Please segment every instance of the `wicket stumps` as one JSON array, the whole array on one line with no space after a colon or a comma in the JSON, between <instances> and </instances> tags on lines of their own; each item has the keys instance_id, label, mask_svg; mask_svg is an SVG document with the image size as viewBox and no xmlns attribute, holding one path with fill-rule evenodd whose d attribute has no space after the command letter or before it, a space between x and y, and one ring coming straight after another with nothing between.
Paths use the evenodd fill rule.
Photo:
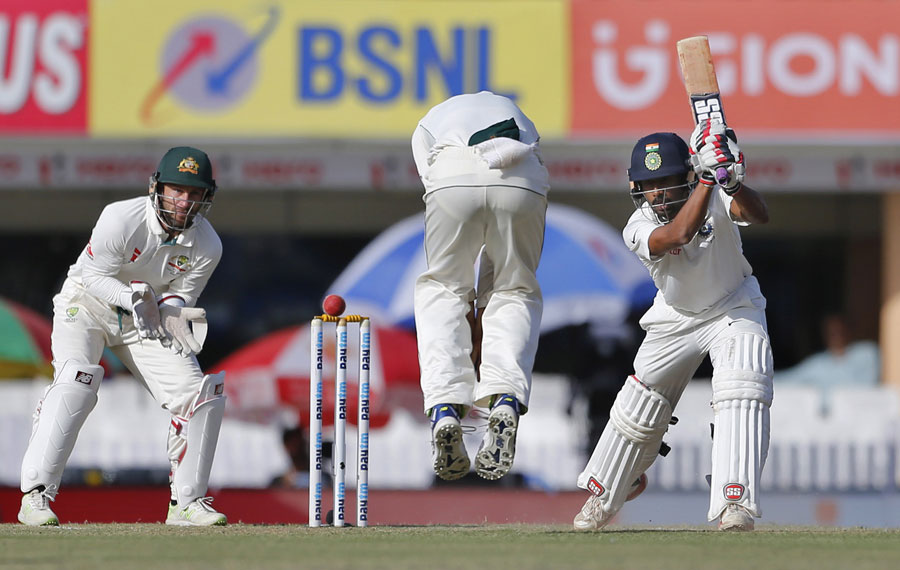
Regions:
<instances>
[{"instance_id":1,"label":"wicket stumps","mask_svg":"<svg viewBox=\"0 0 900 570\"><path fill-rule=\"evenodd\" d=\"M358 315L348 315L340 317L321 315L313 318L311 322L310 397L310 467L309 490L309 527L320 527L323 521L322 512L323 487L322 482L323 458L322 416L323 413L324 322L336 322L336 355L334 437L332 453L333 477L333 526L338 527L345 525L346 435L348 341L347 322L359 322L358 430L357 451L357 526L368 527L369 412L371 345L370 318Z\"/></svg>"}]
</instances>

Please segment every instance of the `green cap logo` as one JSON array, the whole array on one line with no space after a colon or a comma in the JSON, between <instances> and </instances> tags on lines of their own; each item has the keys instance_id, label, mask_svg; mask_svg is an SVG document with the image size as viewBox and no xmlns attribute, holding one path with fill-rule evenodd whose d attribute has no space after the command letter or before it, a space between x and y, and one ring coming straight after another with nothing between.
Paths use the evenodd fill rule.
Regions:
<instances>
[{"instance_id":1,"label":"green cap logo","mask_svg":"<svg viewBox=\"0 0 900 570\"><path fill-rule=\"evenodd\" d=\"M203 151L193 147L184 146L171 148L163 157L160 162L156 173L158 182L205 188L209 190L215 189L216 185L213 175L212 166L208 155Z\"/></svg>"}]
</instances>

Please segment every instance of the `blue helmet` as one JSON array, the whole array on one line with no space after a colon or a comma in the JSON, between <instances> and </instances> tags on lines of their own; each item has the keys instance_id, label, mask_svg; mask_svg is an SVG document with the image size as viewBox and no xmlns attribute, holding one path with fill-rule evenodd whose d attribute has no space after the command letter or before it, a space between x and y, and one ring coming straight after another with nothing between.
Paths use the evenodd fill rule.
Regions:
<instances>
[{"instance_id":1,"label":"blue helmet","mask_svg":"<svg viewBox=\"0 0 900 570\"><path fill-rule=\"evenodd\" d=\"M635 206L654 221L663 224L668 223L675 216L689 196L694 186L688 175L693 172L690 159L690 152L684 140L675 133L659 132L645 136L638 140L632 150L630 166L628 176L631 183L630 193ZM674 186L646 191L642 185L645 181L669 177L674 175L684 175L684 181ZM654 203L650 203L646 194L654 194Z\"/></svg>"}]
</instances>

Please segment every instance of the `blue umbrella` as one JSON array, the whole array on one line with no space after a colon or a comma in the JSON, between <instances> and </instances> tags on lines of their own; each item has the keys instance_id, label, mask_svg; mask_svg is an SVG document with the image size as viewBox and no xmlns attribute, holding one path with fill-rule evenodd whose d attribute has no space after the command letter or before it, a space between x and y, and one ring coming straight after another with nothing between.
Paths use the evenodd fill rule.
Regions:
<instances>
[{"instance_id":1,"label":"blue umbrella","mask_svg":"<svg viewBox=\"0 0 900 570\"><path fill-rule=\"evenodd\" d=\"M543 292L544 306L541 331L548 332L564 326L591 323L594 327L619 327L632 309L649 305L656 291L648 272L633 253L627 249L619 232L598 218L572 207L552 203L548 208L544 245L537 276ZM341 295L347 302L347 312L365 314L386 324L414 328L413 296L416 278L426 269L424 249L424 216L420 214L404 219L387 229L362 250L328 289L328 293Z\"/></svg>"}]
</instances>

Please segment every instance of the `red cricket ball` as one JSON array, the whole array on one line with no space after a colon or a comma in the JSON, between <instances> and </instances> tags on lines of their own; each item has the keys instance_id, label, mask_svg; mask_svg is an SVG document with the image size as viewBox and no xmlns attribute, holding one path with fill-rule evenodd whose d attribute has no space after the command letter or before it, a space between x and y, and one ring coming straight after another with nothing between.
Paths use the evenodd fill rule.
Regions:
<instances>
[{"instance_id":1,"label":"red cricket ball","mask_svg":"<svg viewBox=\"0 0 900 570\"><path fill-rule=\"evenodd\" d=\"M339 316L343 314L346 308L346 304L343 298L333 294L326 297L323 302L323 309L326 314L332 316Z\"/></svg>"}]
</instances>

